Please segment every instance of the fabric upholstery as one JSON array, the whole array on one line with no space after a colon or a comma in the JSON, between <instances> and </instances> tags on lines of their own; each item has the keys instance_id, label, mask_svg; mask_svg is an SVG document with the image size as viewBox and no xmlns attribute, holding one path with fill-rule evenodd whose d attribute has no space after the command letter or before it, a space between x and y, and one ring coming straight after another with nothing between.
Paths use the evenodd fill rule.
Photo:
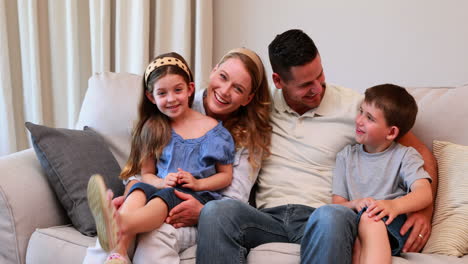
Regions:
<instances>
[{"instance_id":1,"label":"fabric upholstery","mask_svg":"<svg viewBox=\"0 0 468 264\"><path fill-rule=\"evenodd\" d=\"M126 73L116 73L106 72L93 75L89 80L87 93L84 99L77 124L75 129L81 129L85 126L91 127L103 137L121 168L123 168L130 152L130 144L132 128L137 119L137 108L142 90L142 77L138 75Z\"/></svg>"},{"instance_id":2,"label":"fabric upholstery","mask_svg":"<svg viewBox=\"0 0 468 264\"><path fill-rule=\"evenodd\" d=\"M432 226L433 228L432 233L424 249L423 253L433 253L457 256L459 257L468 254L468 146L464 146L442 141L434 141L434 154L437 160L439 175L439 181Z\"/></svg>"},{"instance_id":3,"label":"fabric upholstery","mask_svg":"<svg viewBox=\"0 0 468 264\"><path fill-rule=\"evenodd\" d=\"M54 226L69 223L69 220L51 188L46 176L42 169L40 164L33 149L22 151L6 156L0 157L0 257L0 263L24 263L27 245L31 235L38 226Z\"/></svg>"},{"instance_id":4,"label":"fabric upholstery","mask_svg":"<svg viewBox=\"0 0 468 264\"><path fill-rule=\"evenodd\" d=\"M71 230L71 234L66 232L60 235L56 226L70 223L49 184L33 150L29 150L0 158L0 209L10 208L6 210L0 210L0 263L25 263L26 249L29 240L27 263L81 263L85 255L84 244L94 245L95 238L86 237L70 226L62 228ZM121 165L126 161L130 147L128 142L133 124L137 114L136 109L139 95L134 92L141 83L141 76L123 73L101 73L93 75L90 79L88 88L76 128L81 130L86 124L102 135ZM420 107L419 115L414 132L427 145L431 147L434 139L446 140L459 144L466 145L468 123L465 118L467 108L463 106L467 86L455 88L425 88L409 89L416 98ZM298 259L299 245L293 244L271 243L252 249L248 257L249 263L273 263L292 254L284 263ZM419 263L423 264L442 263L468 263L468 254L460 258L452 256L432 254L408 253L392 259L393 263ZM195 263L196 245L181 253L181 264ZM31 195L27 196L17 190L24 190ZM453 118L459 118L456 124Z\"/></svg>"},{"instance_id":5,"label":"fabric upholstery","mask_svg":"<svg viewBox=\"0 0 468 264\"><path fill-rule=\"evenodd\" d=\"M59 226L42 229L38 229L33 233L29 242L26 258L26 263L54 263L81 264L86 251L87 247L95 245L96 238L85 236L79 233L73 226L69 225L67 226Z\"/></svg>"},{"instance_id":6,"label":"fabric upholstery","mask_svg":"<svg viewBox=\"0 0 468 264\"><path fill-rule=\"evenodd\" d=\"M115 194L119 195L123 193L124 188L118 177L120 173L120 168L101 136L92 130L85 127L85 130L75 130L55 128L50 128L45 126L37 125L27 122L26 126L30 132L34 148L39 160L47 175L50 183L73 224L81 233L91 236L96 234L96 227L90 210L88 206L86 192L88 180L91 175L98 173L103 175L109 188L113 190Z\"/></svg>"},{"instance_id":7,"label":"fabric upholstery","mask_svg":"<svg viewBox=\"0 0 468 264\"><path fill-rule=\"evenodd\" d=\"M463 99L468 97L468 85L456 87L409 88L408 91L415 97L419 109L416 121L412 131L431 151L433 146L433 140L440 140L452 142L457 144L468 145L468 118L467 107Z\"/></svg>"}]
</instances>

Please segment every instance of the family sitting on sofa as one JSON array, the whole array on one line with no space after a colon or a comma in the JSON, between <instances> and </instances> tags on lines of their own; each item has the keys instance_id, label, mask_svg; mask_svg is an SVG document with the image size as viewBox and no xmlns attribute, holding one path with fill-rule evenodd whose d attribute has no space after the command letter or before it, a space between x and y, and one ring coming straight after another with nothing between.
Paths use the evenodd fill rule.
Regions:
<instances>
[{"instance_id":1,"label":"family sitting on sofa","mask_svg":"<svg viewBox=\"0 0 468 264\"><path fill-rule=\"evenodd\" d=\"M144 73L138 120L133 133L131 154L120 176L126 183L125 196L112 199L101 176L92 176L88 186L88 201L95 220L99 238L96 247L88 249L84 263L131 263L126 251L137 234L160 228L177 228L171 242L139 240L133 259L136 264L147 258L164 263L179 263L178 252L197 244L196 263L245 263L250 249L262 244L273 242L285 242L301 244L301 263L345 263L358 262L391 263L391 254L420 251L427 241L431 232L432 200L437 184L436 162L430 151L409 130L414 123L417 110L415 100L402 88L391 84L370 88L365 97L352 90L326 83L320 55L312 39L301 30L293 29L277 35L268 47L273 81L277 89L271 98L263 63L256 53L245 48L234 49L226 54L211 72L207 89L195 92L191 71L183 58L176 53L162 54L149 64ZM256 182L256 208L248 204L250 191Z\"/></svg>"}]
</instances>

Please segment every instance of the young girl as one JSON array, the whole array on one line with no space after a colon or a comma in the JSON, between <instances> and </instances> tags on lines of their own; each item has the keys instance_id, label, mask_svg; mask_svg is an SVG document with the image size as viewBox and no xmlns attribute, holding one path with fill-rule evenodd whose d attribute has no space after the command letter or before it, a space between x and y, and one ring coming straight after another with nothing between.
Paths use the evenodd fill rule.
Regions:
<instances>
[{"instance_id":1,"label":"young girl","mask_svg":"<svg viewBox=\"0 0 468 264\"><path fill-rule=\"evenodd\" d=\"M229 132L217 121L190 108L194 95L194 87L192 75L184 59L176 53L167 53L159 56L149 64L145 72L143 85L144 89L139 110L139 119L134 131L130 156L128 161L121 174L121 179L126 179L133 175L140 173L143 181L133 185L119 211L115 212L106 196L106 188L101 176L91 177L88 187L88 199L96 224L100 243L104 250L115 252L108 257L106 263L128 263L127 250L129 244L136 234L153 230L162 225L170 210L183 201L174 194L174 189L190 194L203 204L211 200L222 198L217 191L230 185L232 178L232 165L234 157L234 142ZM150 218L155 220L141 224L140 218Z\"/></svg>"}]
</instances>

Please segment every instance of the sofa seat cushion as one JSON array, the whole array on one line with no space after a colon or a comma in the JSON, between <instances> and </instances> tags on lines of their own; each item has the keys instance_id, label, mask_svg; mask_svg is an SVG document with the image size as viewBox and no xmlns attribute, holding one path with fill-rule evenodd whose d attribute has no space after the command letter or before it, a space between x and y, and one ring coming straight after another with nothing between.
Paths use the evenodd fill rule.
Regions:
<instances>
[{"instance_id":1,"label":"sofa seat cushion","mask_svg":"<svg viewBox=\"0 0 468 264\"><path fill-rule=\"evenodd\" d=\"M271 264L296 264L300 263L300 244L284 243L268 243L259 246L251 250L247 258L247 262L250 264L262 264L266 263ZM466 255L462 258L458 258L453 256L449 256L433 254L409 253L403 253L401 257L392 257L392 264L404 264L408 263L415 264L420 264L461 263L468 263L468 255ZM182 252L180 255L181 259L181 264L195 264L196 245Z\"/></svg>"},{"instance_id":2,"label":"sofa seat cushion","mask_svg":"<svg viewBox=\"0 0 468 264\"><path fill-rule=\"evenodd\" d=\"M247 259L249 263L254 263L285 264L295 264L300 263L300 244L284 243L267 243L254 248L250 251Z\"/></svg>"},{"instance_id":3,"label":"sofa seat cushion","mask_svg":"<svg viewBox=\"0 0 468 264\"><path fill-rule=\"evenodd\" d=\"M71 225L59 226L41 229L37 229L32 235L29 241L26 257L26 263L70 263L68 264L77 263L82 263L88 247L94 246L96 242L96 238L83 235Z\"/></svg>"}]
</instances>

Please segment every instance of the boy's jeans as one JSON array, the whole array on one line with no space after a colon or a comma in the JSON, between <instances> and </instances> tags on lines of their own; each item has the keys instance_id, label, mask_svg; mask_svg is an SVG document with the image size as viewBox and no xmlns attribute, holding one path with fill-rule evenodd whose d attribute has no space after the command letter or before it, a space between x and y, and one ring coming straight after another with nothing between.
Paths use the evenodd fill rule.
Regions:
<instances>
[{"instance_id":1,"label":"boy's jeans","mask_svg":"<svg viewBox=\"0 0 468 264\"><path fill-rule=\"evenodd\" d=\"M218 263L246 263L246 256L250 249L262 244L272 242L301 243L301 263L352 263L352 249L357 232L356 221L356 215L351 209L337 205L327 205L316 209L301 205L288 205L258 210L247 204L234 200L216 200L206 204L201 213L198 226L199 234L197 245L197 263L203 264Z\"/></svg>"}]
</instances>

